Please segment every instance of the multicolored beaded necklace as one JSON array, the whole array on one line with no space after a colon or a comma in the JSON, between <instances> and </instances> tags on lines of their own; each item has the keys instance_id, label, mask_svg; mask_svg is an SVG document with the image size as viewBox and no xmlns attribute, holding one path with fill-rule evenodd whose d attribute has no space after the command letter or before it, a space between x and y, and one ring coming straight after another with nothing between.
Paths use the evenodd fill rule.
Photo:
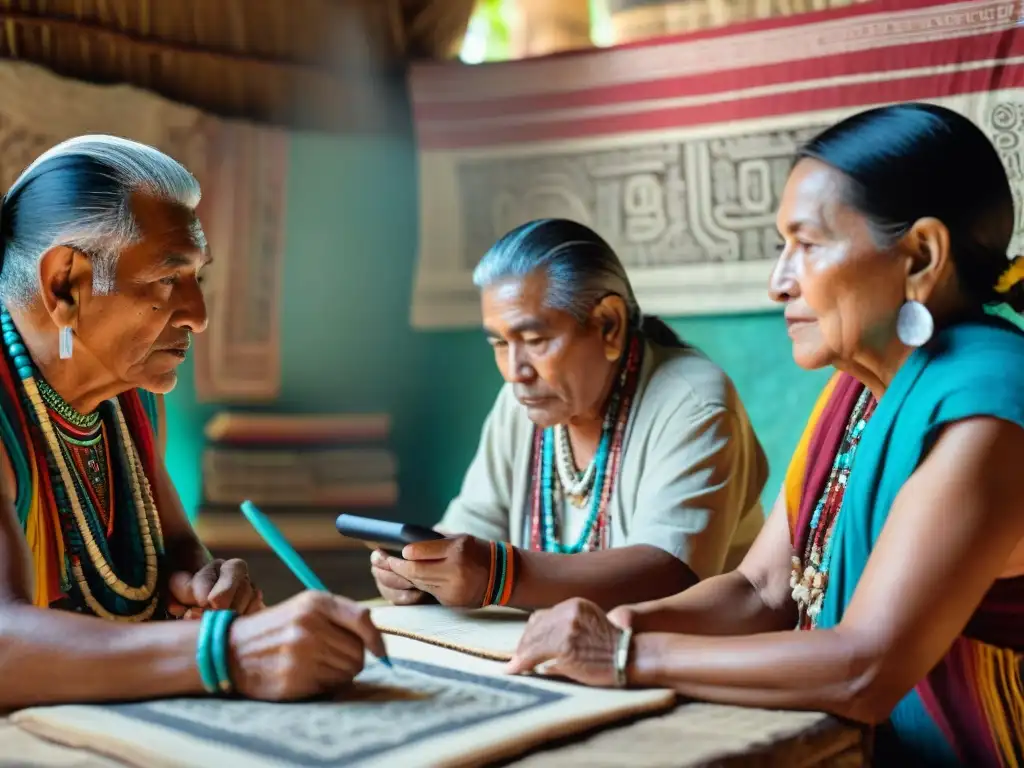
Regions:
<instances>
[{"instance_id":1,"label":"multicolored beaded necklace","mask_svg":"<svg viewBox=\"0 0 1024 768\"><path fill-rule=\"evenodd\" d=\"M9 362L21 384L20 393L28 428L26 454L35 458L32 476L43 481L34 493L44 493L49 508L55 510L62 540L57 549L63 556L59 588L64 595L67 608L121 621L145 621L153 616L159 601L157 586L159 562L164 550L160 524L150 484L118 398L106 402L93 414L81 415L39 376L7 310L0 307L0 327ZM108 424L112 424L117 440L108 440ZM131 508L135 514L114 514Z\"/></svg>"},{"instance_id":2,"label":"multicolored beaded necklace","mask_svg":"<svg viewBox=\"0 0 1024 768\"><path fill-rule=\"evenodd\" d=\"M99 417L99 413L90 414L96 417L95 422L91 428L83 428L63 416L60 405L69 407L57 393L48 396L40 386L40 392L47 407L65 461L76 470L75 475L82 483L97 514L108 539L113 534L114 512L114 499L110 492L110 484L112 480L106 426Z\"/></svg>"},{"instance_id":3,"label":"multicolored beaded necklace","mask_svg":"<svg viewBox=\"0 0 1024 768\"><path fill-rule=\"evenodd\" d=\"M833 533L841 508L845 491L859 442L877 403L869 390L865 389L856 402L851 414L824 490L812 514L808 538L803 557L793 555L790 585L799 610L798 628L803 629L814 629L821 610L828 584L829 569L832 557Z\"/></svg>"},{"instance_id":4,"label":"multicolored beaded necklace","mask_svg":"<svg viewBox=\"0 0 1024 768\"><path fill-rule=\"evenodd\" d=\"M637 387L644 349L642 339L635 335L629 343L616 386L610 397L597 450L590 464L581 472L577 471L567 429L562 425L542 430L534 429L534 463L531 494L531 550L570 554L607 548L608 544L608 505L619 469L625 432ZM569 502L582 508L589 503L589 514L576 541L565 545L560 538L557 509L561 511L564 525L565 507Z\"/></svg>"}]
</instances>

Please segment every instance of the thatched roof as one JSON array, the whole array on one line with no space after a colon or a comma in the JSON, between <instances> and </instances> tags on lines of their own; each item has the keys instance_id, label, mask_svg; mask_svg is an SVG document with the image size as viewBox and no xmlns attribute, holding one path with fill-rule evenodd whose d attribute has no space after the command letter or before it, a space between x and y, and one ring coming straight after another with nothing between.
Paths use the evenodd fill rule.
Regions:
<instances>
[{"instance_id":1,"label":"thatched roof","mask_svg":"<svg viewBox=\"0 0 1024 768\"><path fill-rule=\"evenodd\" d=\"M405 122L406 105L400 84L407 58L448 58L464 33L474 5L473 0L0 0L0 57L34 62L65 76L98 83L129 83L216 114L299 128L349 132L393 130Z\"/></svg>"}]
</instances>

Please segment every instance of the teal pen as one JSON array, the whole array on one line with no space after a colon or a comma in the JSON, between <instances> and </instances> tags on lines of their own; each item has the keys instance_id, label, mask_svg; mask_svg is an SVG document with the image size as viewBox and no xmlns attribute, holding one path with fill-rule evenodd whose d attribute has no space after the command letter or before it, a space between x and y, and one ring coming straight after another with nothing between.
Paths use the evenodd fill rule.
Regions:
<instances>
[{"instance_id":1,"label":"teal pen","mask_svg":"<svg viewBox=\"0 0 1024 768\"><path fill-rule=\"evenodd\" d=\"M329 591L323 583L310 568L271 520L250 501L246 500L240 506L243 514L256 531L278 557L308 590ZM378 657L382 664L390 668L394 666L387 656Z\"/></svg>"}]
</instances>

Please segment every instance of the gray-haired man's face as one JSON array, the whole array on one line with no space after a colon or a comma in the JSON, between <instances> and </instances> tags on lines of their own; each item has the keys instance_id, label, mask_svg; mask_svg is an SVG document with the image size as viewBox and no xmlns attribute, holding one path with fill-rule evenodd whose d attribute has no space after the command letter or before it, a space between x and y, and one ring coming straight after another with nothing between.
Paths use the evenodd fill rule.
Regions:
<instances>
[{"instance_id":1,"label":"gray-haired man's face","mask_svg":"<svg viewBox=\"0 0 1024 768\"><path fill-rule=\"evenodd\" d=\"M481 294L484 329L494 350L496 363L504 379L513 385L515 396L526 409L531 420L541 427L571 423L579 419L600 418L609 383L616 370L619 350L610 350L606 323L596 315L583 325L570 314L547 306L547 278L541 274L534 274L522 279L506 280L484 289ZM619 343L617 334L611 345Z\"/></svg>"},{"instance_id":2,"label":"gray-haired man's face","mask_svg":"<svg viewBox=\"0 0 1024 768\"><path fill-rule=\"evenodd\" d=\"M113 290L96 296L91 292L91 280L82 280L80 285L79 314L75 330L77 344L94 357L116 380L159 393L170 391L177 382L177 367L184 361L193 334L206 330L207 311L200 283L202 271L209 261L202 232L192 211L143 195L133 197L133 211L141 236L137 242L122 252L117 263Z\"/></svg>"}]
</instances>

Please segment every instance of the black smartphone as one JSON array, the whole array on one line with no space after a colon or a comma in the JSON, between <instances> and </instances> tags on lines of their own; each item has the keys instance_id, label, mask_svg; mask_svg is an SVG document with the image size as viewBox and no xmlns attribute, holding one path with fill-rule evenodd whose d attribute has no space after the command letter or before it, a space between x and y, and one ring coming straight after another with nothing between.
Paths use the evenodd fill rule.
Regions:
<instances>
[{"instance_id":1,"label":"black smartphone","mask_svg":"<svg viewBox=\"0 0 1024 768\"><path fill-rule=\"evenodd\" d=\"M405 545L422 541L444 539L444 535L430 528L413 524L387 521L344 513L337 517L335 526L340 535L363 541L372 548L379 548L396 557L401 557L401 552Z\"/></svg>"}]
</instances>

